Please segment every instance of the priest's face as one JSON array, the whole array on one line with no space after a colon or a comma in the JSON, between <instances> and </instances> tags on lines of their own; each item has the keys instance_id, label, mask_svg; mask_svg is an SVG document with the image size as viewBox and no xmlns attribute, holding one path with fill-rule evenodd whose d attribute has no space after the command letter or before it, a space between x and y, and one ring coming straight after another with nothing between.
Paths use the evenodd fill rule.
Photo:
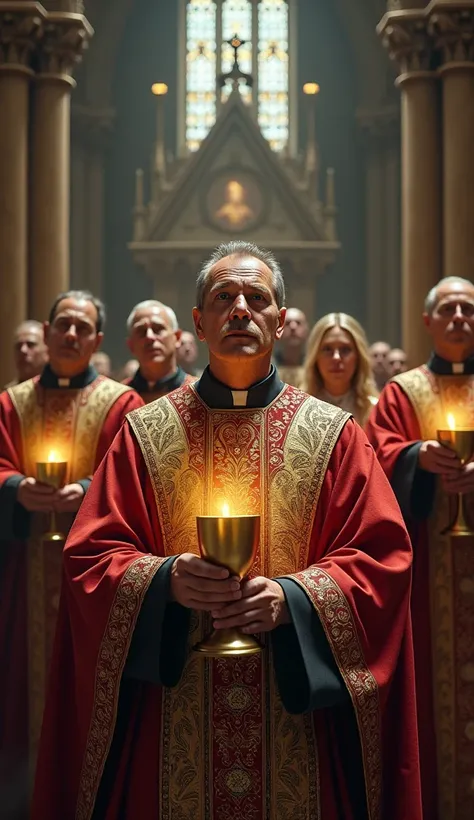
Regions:
<instances>
[{"instance_id":1,"label":"priest's face","mask_svg":"<svg viewBox=\"0 0 474 820\"><path fill-rule=\"evenodd\" d=\"M273 274L264 262L250 256L228 256L216 263L209 273L202 309L194 308L193 315L198 338L208 344L212 367L212 359L233 361L253 359L257 361L268 360L269 366L274 342L282 336L286 309L278 309L273 283Z\"/></svg>"},{"instance_id":2,"label":"priest's face","mask_svg":"<svg viewBox=\"0 0 474 820\"><path fill-rule=\"evenodd\" d=\"M90 301L73 298L66 298L57 305L55 314L51 324L45 323L45 338L49 353L50 362L53 372L60 377L71 378L85 371L93 354L98 348L104 335L97 331L98 314L95 305Z\"/></svg>"},{"instance_id":3,"label":"priest's face","mask_svg":"<svg viewBox=\"0 0 474 820\"><path fill-rule=\"evenodd\" d=\"M153 376L154 366L161 372L162 364L175 362L176 354L179 343L181 332L172 329L170 317L164 309L156 305L138 309L135 313L133 323L127 343L129 348L133 355L140 363L140 367Z\"/></svg>"},{"instance_id":4,"label":"priest's face","mask_svg":"<svg viewBox=\"0 0 474 820\"><path fill-rule=\"evenodd\" d=\"M433 340L433 346L436 353L449 361L458 362L462 361L474 353L474 287L455 282L449 282L438 287L436 304L431 314L424 314L424 321Z\"/></svg>"}]
</instances>

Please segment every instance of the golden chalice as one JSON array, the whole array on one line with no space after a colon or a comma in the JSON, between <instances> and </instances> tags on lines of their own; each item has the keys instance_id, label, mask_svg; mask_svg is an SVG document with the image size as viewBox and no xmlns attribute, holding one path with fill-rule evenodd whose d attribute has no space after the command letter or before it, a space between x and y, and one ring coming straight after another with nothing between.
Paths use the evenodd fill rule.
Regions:
<instances>
[{"instance_id":1,"label":"golden chalice","mask_svg":"<svg viewBox=\"0 0 474 820\"><path fill-rule=\"evenodd\" d=\"M46 462L37 462L36 467L36 476L38 482L54 487L57 490L64 486L66 478L68 465L67 462L56 460L56 454L51 451ZM50 511L50 523L48 532L44 534L43 540L50 541L60 541L65 540L65 534L57 530L55 510Z\"/></svg>"},{"instance_id":2,"label":"golden chalice","mask_svg":"<svg viewBox=\"0 0 474 820\"><path fill-rule=\"evenodd\" d=\"M224 515L220 516L197 516L198 541L202 558L214 564L227 568L231 574L242 579L248 574L255 560L260 536L260 515L249 515L237 516ZM215 630L206 638L194 646L194 651L210 657L253 655L262 651L262 648L254 636L242 634L237 628L229 629Z\"/></svg>"},{"instance_id":3,"label":"golden chalice","mask_svg":"<svg viewBox=\"0 0 474 820\"><path fill-rule=\"evenodd\" d=\"M455 451L463 466L470 461L474 453L474 429L462 427L456 427L452 414L448 414L448 429L438 429L438 441L444 445ZM470 527L466 518L464 506L464 495L458 492L457 499L457 509L455 519L453 524L443 531L443 534L448 534L452 536L469 536L474 535L474 531Z\"/></svg>"}]
</instances>

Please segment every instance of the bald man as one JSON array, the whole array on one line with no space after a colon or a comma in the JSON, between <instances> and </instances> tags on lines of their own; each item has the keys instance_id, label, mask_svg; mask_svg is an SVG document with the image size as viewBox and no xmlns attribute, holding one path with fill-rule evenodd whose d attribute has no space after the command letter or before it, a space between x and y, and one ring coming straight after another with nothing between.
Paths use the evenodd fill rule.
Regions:
<instances>
[{"instance_id":1,"label":"bald man","mask_svg":"<svg viewBox=\"0 0 474 820\"><path fill-rule=\"evenodd\" d=\"M42 373L44 367L48 360L48 351L45 343L43 327L41 323L34 320L26 320L19 325L16 330L14 336L14 358L17 375L17 379L5 386L8 388L23 382Z\"/></svg>"},{"instance_id":2,"label":"bald man","mask_svg":"<svg viewBox=\"0 0 474 820\"><path fill-rule=\"evenodd\" d=\"M135 305L127 320L127 344L132 354L139 361L139 366L134 376L124 381L140 395L144 402L148 403L176 389L182 385L193 381L194 377L187 375L177 362L177 355L181 334L175 313L171 308L156 300L147 300Z\"/></svg>"}]
</instances>

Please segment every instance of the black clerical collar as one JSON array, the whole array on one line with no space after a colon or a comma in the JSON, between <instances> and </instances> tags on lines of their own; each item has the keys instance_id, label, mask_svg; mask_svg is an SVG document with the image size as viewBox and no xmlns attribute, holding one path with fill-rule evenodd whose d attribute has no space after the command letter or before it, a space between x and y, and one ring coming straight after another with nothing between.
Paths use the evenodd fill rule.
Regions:
<instances>
[{"instance_id":1,"label":"black clerical collar","mask_svg":"<svg viewBox=\"0 0 474 820\"><path fill-rule=\"evenodd\" d=\"M179 366L174 372L157 381L150 386L149 382L145 379L139 368L128 385L140 394L160 392L164 393L170 392L181 386L185 380L186 374Z\"/></svg>"},{"instance_id":2,"label":"black clerical collar","mask_svg":"<svg viewBox=\"0 0 474 820\"><path fill-rule=\"evenodd\" d=\"M464 362L458 363L451 362L434 353L433 352L427 364L428 368L436 375L474 375L474 355L467 358Z\"/></svg>"},{"instance_id":3,"label":"black clerical collar","mask_svg":"<svg viewBox=\"0 0 474 820\"><path fill-rule=\"evenodd\" d=\"M96 369L91 365L83 372L71 378L57 376L52 370L50 365L46 365L39 380L40 385L49 389L81 389L92 383L98 376Z\"/></svg>"},{"instance_id":4,"label":"black clerical collar","mask_svg":"<svg viewBox=\"0 0 474 820\"><path fill-rule=\"evenodd\" d=\"M284 386L273 364L268 375L262 380L252 385L246 390L233 390L215 378L207 366L200 378L196 383L195 387L200 397L210 408L217 409L261 408L269 405L279 394Z\"/></svg>"}]
</instances>

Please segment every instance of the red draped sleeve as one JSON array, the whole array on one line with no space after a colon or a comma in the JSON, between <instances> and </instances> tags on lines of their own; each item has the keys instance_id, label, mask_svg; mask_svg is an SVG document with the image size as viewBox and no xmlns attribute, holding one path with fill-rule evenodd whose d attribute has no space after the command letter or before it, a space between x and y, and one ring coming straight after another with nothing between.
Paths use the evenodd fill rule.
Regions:
<instances>
[{"instance_id":1,"label":"red draped sleeve","mask_svg":"<svg viewBox=\"0 0 474 820\"><path fill-rule=\"evenodd\" d=\"M399 456L404 450L420 441L421 437L418 421L411 402L398 384L391 382L384 389L377 404L372 411L366 426L367 435L387 476L391 479Z\"/></svg>"}]
</instances>

